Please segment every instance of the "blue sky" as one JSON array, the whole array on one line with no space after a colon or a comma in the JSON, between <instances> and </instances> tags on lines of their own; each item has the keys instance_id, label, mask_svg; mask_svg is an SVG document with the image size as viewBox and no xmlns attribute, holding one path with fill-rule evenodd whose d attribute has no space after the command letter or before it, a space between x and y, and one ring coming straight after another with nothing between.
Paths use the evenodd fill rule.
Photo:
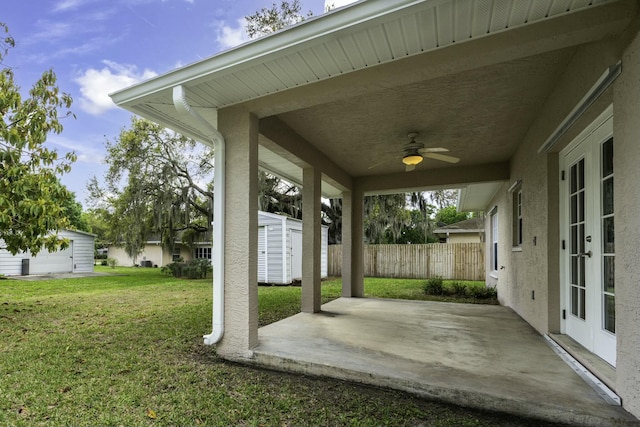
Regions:
<instances>
[{"instance_id":1,"label":"blue sky","mask_svg":"<svg viewBox=\"0 0 640 427\"><path fill-rule=\"evenodd\" d=\"M17 81L25 93L46 69L54 68L61 90L70 94L74 100L72 110L77 119L65 118L63 134L50 136L46 143L60 152L74 151L79 156L70 173L62 177L62 182L75 193L78 201L86 205L86 183L93 175L102 176L106 168L103 162L105 141L116 139L121 129L130 123L130 113L116 107L108 97L108 93L208 57L246 41L243 29L243 17L272 4L270 0L26 0L6 0L0 12L0 21L7 24L16 44L3 62L14 69ZM316 15L323 13L324 0L302 0L304 12L310 10Z\"/></svg>"}]
</instances>

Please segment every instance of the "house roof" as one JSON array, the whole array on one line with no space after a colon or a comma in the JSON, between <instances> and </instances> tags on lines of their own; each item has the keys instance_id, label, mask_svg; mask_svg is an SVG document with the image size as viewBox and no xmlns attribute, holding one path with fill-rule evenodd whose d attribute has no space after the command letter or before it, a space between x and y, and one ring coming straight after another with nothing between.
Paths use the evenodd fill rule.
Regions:
<instances>
[{"instance_id":1,"label":"house roof","mask_svg":"<svg viewBox=\"0 0 640 427\"><path fill-rule=\"evenodd\" d=\"M366 0L348 6L112 94L113 100L122 107L205 143L209 140L207 130L176 113L172 99L173 86L183 85L190 105L215 126L219 109L242 104L260 119L259 166L300 185L303 167L314 159L304 158L310 151L336 165L330 170L323 170L323 195L338 196L355 178L367 192L450 187L462 188L474 182L498 184L509 179L508 161L579 46L622 32L636 13L636 2L624 0L511 0L488 2L484 0ZM411 174L404 173L401 159L407 133L416 130L425 144L447 147L452 155L462 159L456 166L427 159ZM291 142L282 145L283 133L290 135Z\"/></svg>"},{"instance_id":2,"label":"house roof","mask_svg":"<svg viewBox=\"0 0 640 427\"><path fill-rule=\"evenodd\" d=\"M440 227L434 230L434 234L443 234L468 233L475 233L484 232L484 222L482 218L478 217L474 217L466 220Z\"/></svg>"}]
</instances>

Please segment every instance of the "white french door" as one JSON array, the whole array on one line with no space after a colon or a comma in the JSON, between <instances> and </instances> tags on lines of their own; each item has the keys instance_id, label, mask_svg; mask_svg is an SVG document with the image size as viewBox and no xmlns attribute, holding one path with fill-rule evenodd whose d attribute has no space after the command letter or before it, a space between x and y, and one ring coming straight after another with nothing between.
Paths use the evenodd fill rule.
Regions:
<instances>
[{"instance_id":1,"label":"white french door","mask_svg":"<svg viewBox=\"0 0 640 427\"><path fill-rule=\"evenodd\" d=\"M614 187L612 117L609 111L561 153L561 173L564 178L561 183L561 227L563 246L561 253L564 331L586 348L614 366L616 361L615 312L615 272L614 212L613 195Z\"/></svg>"}]
</instances>

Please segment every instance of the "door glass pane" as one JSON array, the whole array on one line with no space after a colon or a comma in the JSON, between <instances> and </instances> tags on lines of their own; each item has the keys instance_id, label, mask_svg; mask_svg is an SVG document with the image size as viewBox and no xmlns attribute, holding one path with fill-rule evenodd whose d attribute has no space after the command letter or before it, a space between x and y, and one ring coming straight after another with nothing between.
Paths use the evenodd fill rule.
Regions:
<instances>
[{"instance_id":1,"label":"door glass pane","mask_svg":"<svg viewBox=\"0 0 640 427\"><path fill-rule=\"evenodd\" d=\"M578 220L578 207L577 198L578 198L577 194L575 194L571 196L570 207L570 219L571 223L576 223Z\"/></svg>"},{"instance_id":2,"label":"door glass pane","mask_svg":"<svg viewBox=\"0 0 640 427\"><path fill-rule=\"evenodd\" d=\"M602 238L603 242L603 253L607 254L611 254L615 253L614 230L614 216L609 216L611 217L603 218L602 222L603 228L602 232L603 234Z\"/></svg>"},{"instance_id":3,"label":"door glass pane","mask_svg":"<svg viewBox=\"0 0 640 427\"><path fill-rule=\"evenodd\" d=\"M570 170L570 193L575 193L577 190L577 165L573 165Z\"/></svg>"},{"instance_id":4,"label":"door glass pane","mask_svg":"<svg viewBox=\"0 0 640 427\"><path fill-rule=\"evenodd\" d=\"M577 189L579 190L584 188L584 160L580 160L577 165L578 166L577 177Z\"/></svg>"},{"instance_id":5,"label":"door glass pane","mask_svg":"<svg viewBox=\"0 0 640 427\"><path fill-rule=\"evenodd\" d=\"M613 173L613 139L611 138L603 144L602 149L602 177L604 178Z\"/></svg>"},{"instance_id":6,"label":"door glass pane","mask_svg":"<svg viewBox=\"0 0 640 427\"><path fill-rule=\"evenodd\" d=\"M578 276L578 257L576 256L571 256L571 284L577 285L579 279Z\"/></svg>"},{"instance_id":7,"label":"door glass pane","mask_svg":"<svg viewBox=\"0 0 640 427\"><path fill-rule=\"evenodd\" d=\"M578 316L578 291L579 287L571 286L571 311L573 315Z\"/></svg>"},{"instance_id":8,"label":"door glass pane","mask_svg":"<svg viewBox=\"0 0 640 427\"><path fill-rule=\"evenodd\" d=\"M579 313L579 317L584 320L586 319L585 306L585 289L583 288L579 288L579 296L580 304L579 308L580 312Z\"/></svg>"},{"instance_id":9,"label":"door glass pane","mask_svg":"<svg viewBox=\"0 0 640 427\"><path fill-rule=\"evenodd\" d=\"M605 256L603 266L603 288L604 292L610 293L614 293L615 289L615 256Z\"/></svg>"},{"instance_id":10,"label":"door glass pane","mask_svg":"<svg viewBox=\"0 0 640 427\"><path fill-rule=\"evenodd\" d=\"M605 215L612 214L614 210L614 188L613 177L611 176L603 181L602 188L602 214Z\"/></svg>"},{"instance_id":11,"label":"door glass pane","mask_svg":"<svg viewBox=\"0 0 640 427\"><path fill-rule=\"evenodd\" d=\"M574 225L572 226L571 227L571 244L570 253L573 254L577 254L578 252L578 227Z\"/></svg>"},{"instance_id":12,"label":"door glass pane","mask_svg":"<svg viewBox=\"0 0 640 427\"><path fill-rule=\"evenodd\" d=\"M580 270L579 273L579 278L578 285L582 286L583 288L585 285L585 257L579 256L578 257Z\"/></svg>"},{"instance_id":13,"label":"door glass pane","mask_svg":"<svg viewBox=\"0 0 640 427\"><path fill-rule=\"evenodd\" d=\"M610 295L604 294L604 329L610 332L615 333L615 297Z\"/></svg>"}]
</instances>

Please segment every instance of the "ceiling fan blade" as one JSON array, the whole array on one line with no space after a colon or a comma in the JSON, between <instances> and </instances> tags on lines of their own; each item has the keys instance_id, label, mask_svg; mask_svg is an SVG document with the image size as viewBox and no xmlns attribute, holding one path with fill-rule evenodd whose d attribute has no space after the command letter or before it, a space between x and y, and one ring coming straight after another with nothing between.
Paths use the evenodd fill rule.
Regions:
<instances>
[{"instance_id":1,"label":"ceiling fan blade","mask_svg":"<svg viewBox=\"0 0 640 427\"><path fill-rule=\"evenodd\" d=\"M406 165L405 171L408 172L415 170L415 165Z\"/></svg>"},{"instance_id":2,"label":"ceiling fan blade","mask_svg":"<svg viewBox=\"0 0 640 427\"><path fill-rule=\"evenodd\" d=\"M450 163L456 163L460 161L460 159L456 157L441 154L433 153L425 153L424 152L423 157L442 161Z\"/></svg>"},{"instance_id":3,"label":"ceiling fan blade","mask_svg":"<svg viewBox=\"0 0 640 427\"><path fill-rule=\"evenodd\" d=\"M449 149L442 147L429 147L427 148L422 148L418 149L418 152L422 154L427 153L443 152L447 152L450 150Z\"/></svg>"},{"instance_id":4,"label":"ceiling fan blade","mask_svg":"<svg viewBox=\"0 0 640 427\"><path fill-rule=\"evenodd\" d=\"M391 161L393 161L393 159L386 159L380 162L375 163L367 168L369 170L377 167L387 163Z\"/></svg>"}]
</instances>

